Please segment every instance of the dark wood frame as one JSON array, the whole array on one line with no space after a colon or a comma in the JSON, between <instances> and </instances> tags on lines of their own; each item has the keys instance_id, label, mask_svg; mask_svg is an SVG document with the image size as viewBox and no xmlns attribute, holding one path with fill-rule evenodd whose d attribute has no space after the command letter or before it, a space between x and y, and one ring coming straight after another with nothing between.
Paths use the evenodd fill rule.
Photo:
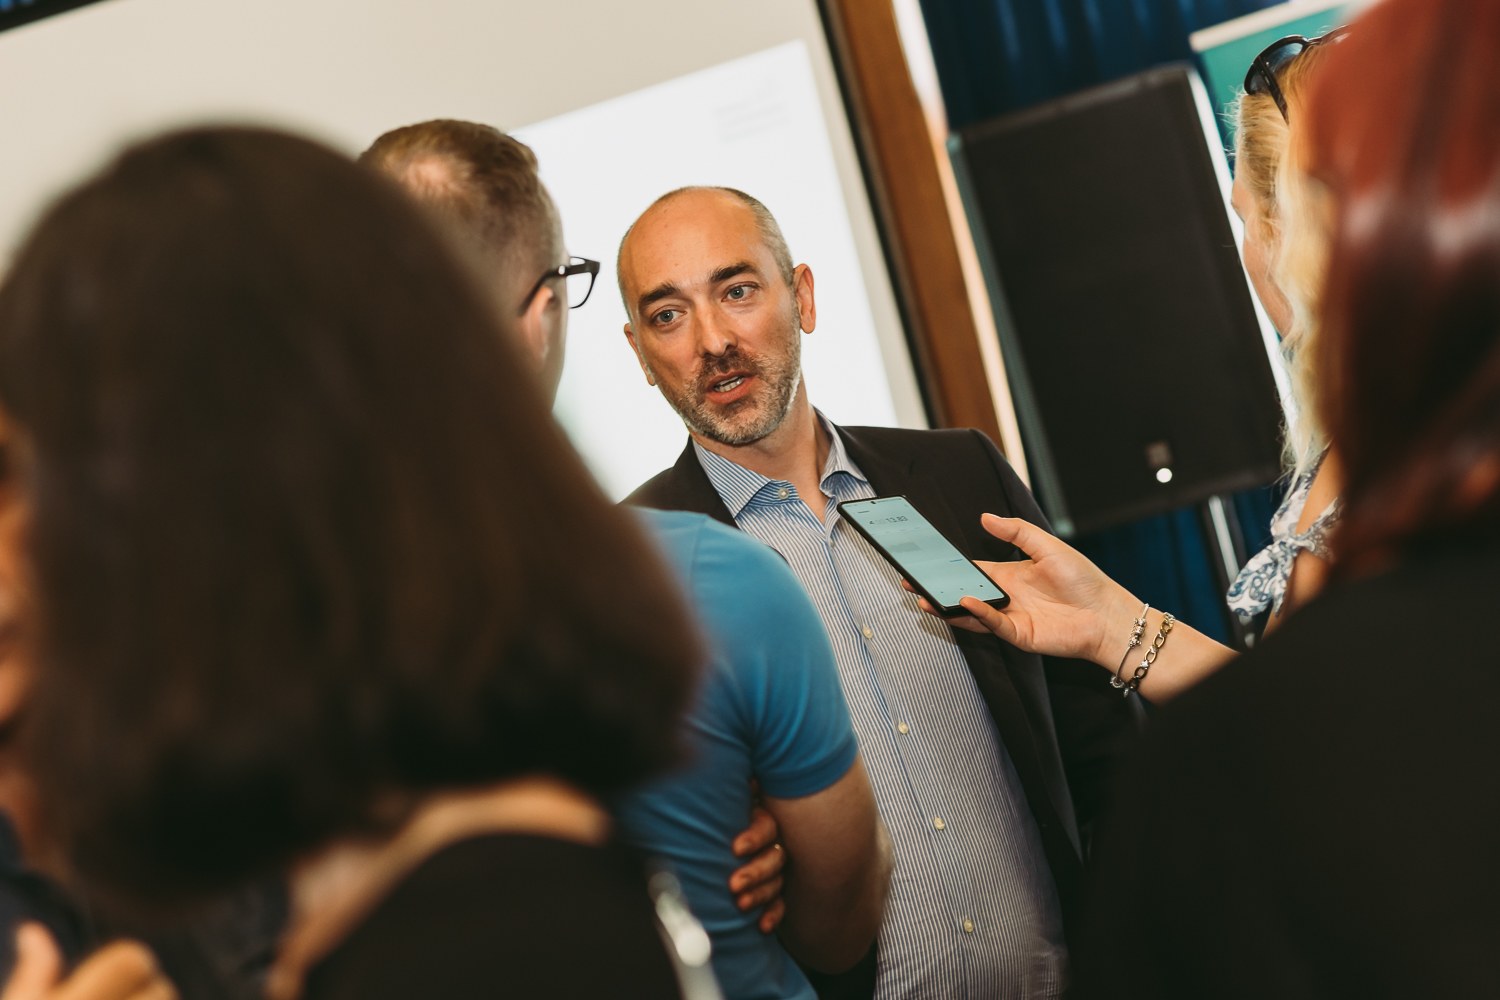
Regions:
<instances>
[{"instance_id":1,"label":"dark wood frame","mask_svg":"<svg viewBox=\"0 0 1500 1000\"><path fill-rule=\"evenodd\" d=\"M818 0L873 206L930 420L937 427L977 427L1001 445L1001 433L934 149L924 113L908 67L891 0Z\"/></svg>"}]
</instances>

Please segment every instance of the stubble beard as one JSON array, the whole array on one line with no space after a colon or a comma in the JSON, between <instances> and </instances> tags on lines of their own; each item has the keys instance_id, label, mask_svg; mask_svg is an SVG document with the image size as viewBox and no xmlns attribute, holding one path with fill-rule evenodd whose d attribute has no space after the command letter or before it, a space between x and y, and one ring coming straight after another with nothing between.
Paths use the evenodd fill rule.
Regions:
<instances>
[{"instance_id":1,"label":"stubble beard","mask_svg":"<svg viewBox=\"0 0 1500 1000\"><path fill-rule=\"evenodd\" d=\"M791 411L801 380L800 320L794 309L788 323L784 348L771 357L752 355L733 345L724 354L705 360L693 377L679 388L671 388L657 376L647 362L646 369L690 431L726 446L741 447L762 440L779 428ZM727 406L712 404L710 386L734 370L756 375L760 384L751 394Z\"/></svg>"}]
</instances>

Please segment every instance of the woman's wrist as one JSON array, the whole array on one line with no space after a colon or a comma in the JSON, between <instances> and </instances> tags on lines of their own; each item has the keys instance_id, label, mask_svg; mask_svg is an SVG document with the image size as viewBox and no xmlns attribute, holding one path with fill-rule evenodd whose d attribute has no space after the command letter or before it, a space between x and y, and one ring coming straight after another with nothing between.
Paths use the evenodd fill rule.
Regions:
<instances>
[{"instance_id":1,"label":"woman's wrist","mask_svg":"<svg viewBox=\"0 0 1500 1000\"><path fill-rule=\"evenodd\" d=\"M1090 659L1098 665L1112 671L1116 670L1129 647L1136 620L1140 617L1144 604L1120 585L1114 585L1100 619L1100 631L1094 652Z\"/></svg>"}]
</instances>

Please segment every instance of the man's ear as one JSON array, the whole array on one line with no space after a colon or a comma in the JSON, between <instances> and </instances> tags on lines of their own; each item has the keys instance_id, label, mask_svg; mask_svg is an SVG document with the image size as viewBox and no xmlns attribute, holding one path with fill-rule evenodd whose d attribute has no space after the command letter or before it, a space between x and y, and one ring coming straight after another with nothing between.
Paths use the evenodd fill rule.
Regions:
<instances>
[{"instance_id":1,"label":"man's ear","mask_svg":"<svg viewBox=\"0 0 1500 1000\"><path fill-rule=\"evenodd\" d=\"M635 333L631 324L627 322L622 329L633 351L649 385L655 386L655 382L645 362L638 345Z\"/></svg>"},{"instance_id":2,"label":"man's ear","mask_svg":"<svg viewBox=\"0 0 1500 1000\"><path fill-rule=\"evenodd\" d=\"M810 334L816 329L816 309L814 293L814 278L809 265L801 264L796 267L793 274L793 291L797 302L800 325L803 332Z\"/></svg>"},{"instance_id":3,"label":"man's ear","mask_svg":"<svg viewBox=\"0 0 1500 1000\"><path fill-rule=\"evenodd\" d=\"M547 315L549 308L554 308L560 303L553 289L544 284L515 322L515 328L529 357L533 359L538 369L544 368L552 346Z\"/></svg>"}]
</instances>

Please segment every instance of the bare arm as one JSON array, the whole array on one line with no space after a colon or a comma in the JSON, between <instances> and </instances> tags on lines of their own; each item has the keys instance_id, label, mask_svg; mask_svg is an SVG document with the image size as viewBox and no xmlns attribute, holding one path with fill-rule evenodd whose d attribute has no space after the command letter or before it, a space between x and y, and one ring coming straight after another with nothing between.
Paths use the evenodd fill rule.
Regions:
<instances>
[{"instance_id":1,"label":"bare arm","mask_svg":"<svg viewBox=\"0 0 1500 1000\"><path fill-rule=\"evenodd\" d=\"M989 534L1015 545L1031 558L1009 563L979 562L980 566L1012 599L1002 611L967 596L961 603L973 616L948 620L952 626L992 633L1023 650L1047 655L1087 659L1114 673L1125 656L1132 623L1142 610L1142 603L1071 546L1024 520L984 514L982 522ZM1155 703L1166 702L1232 660L1236 652L1179 622L1140 687L1140 693ZM1128 678L1162 622L1163 610L1151 609L1140 647L1133 650L1124 676ZM923 610L935 613L925 600L920 601Z\"/></svg>"},{"instance_id":2,"label":"bare arm","mask_svg":"<svg viewBox=\"0 0 1500 1000\"><path fill-rule=\"evenodd\" d=\"M767 798L764 803L778 823L788 858L783 894L786 910L780 933L785 946L801 963L823 972L836 973L848 970L862 958L875 938L883 911L893 864L890 840L878 815L873 792L862 761L858 758L838 782L816 794L794 799Z\"/></svg>"}]
</instances>

